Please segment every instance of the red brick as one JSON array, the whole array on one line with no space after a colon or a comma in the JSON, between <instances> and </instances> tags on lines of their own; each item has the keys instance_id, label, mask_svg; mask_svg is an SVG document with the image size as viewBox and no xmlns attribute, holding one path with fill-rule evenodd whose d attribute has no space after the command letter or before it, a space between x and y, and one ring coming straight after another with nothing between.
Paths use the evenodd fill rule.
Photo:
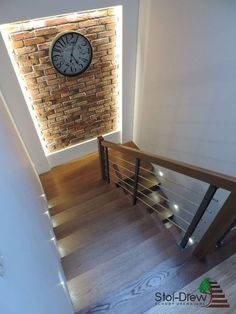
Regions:
<instances>
[{"instance_id":1,"label":"red brick","mask_svg":"<svg viewBox=\"0 0 236 314\"><path fill-rule=\"evenodd\" d=\"M102 17L104 18L99 18L99 24L106 24L113 23L117 20L116 19L115 17Z\"/></svg>"},{"instance_id":2,"label":"red brick","mask_svg":"<svg viewBox=\"0 0 236 314\"><path fill-rule=\"evenodd\" d=\"M24 44L25 46L29 46L39 44L44 42L45 41L44 37L37 37L33 38L27 39L24 40Z\"/></svg>"},{"instance_id":3,"label":"red brick","mask_svg":"<svg viewBox=\"0 0 236 314\"><path fill-rule=\"evenodd\" d=\"M110 23L112 24L107 24L106 26L106 30L109 30L107 31L112 30L116 28L116 23Z\"/></svg>"},{"instance_id":4,"label":"red brick","mask_svg":"<svg viewBox=\"0 0 236 314\"><path fill-rule=\"evenodd\" d=\"M36 29L34 32L36 37L37 36L42 36L50 34L54 34L57 33L57 28L55 27L47 27L45 28Z\"/></svg>"},{"instance_id":5,"label":"red brick","mask_svg":"<svg viewBox=\"0 0 236 314\"><path fill-rule=\"evenodd\" d=\"M37 51L37 47L35 46L31 46L29 47L25 47L17 49L15 49L15 54L18 55L22 55L30 53Z\"/></svg>"},{"instance_id":6,"label":"red brick","mask_svg":"<svg viewBox=\"0 0 236 314\"><path fill-rule=\"evenodd\" d=\"M34 66L34 69L37 70L44 70L49 68L53 66L52 65L48 63L44 64L39 64Z\"/></svg>"},{"instance_id":7,"label":"red brick","mask_svg":"<svg viewBox=\"0 0 236 314\"><path fill-rule=\"evenodd\" d=\"M78 30L79 27L77 22L77 24L73 23L75 24L68 24L57 27L57 31L60 32L72 30Z\"/></svg>"},{"instance_id":8,"label":"red brick","mask_svg":"<svg viewBox=\"0 0 236 314\"><path fill-rule=\"evenodd\" d=\"M30 31L25 31L21 32L15 33L10 34L10 38L12 41L16 41L32 37L34 37L34 32Z\"/></svg>"},{"instance_id":9,"label":"red brick","mask_svg":"<svg viewBox=\"0 0 236 314\"><path fill-rule=\"evenodd\" d=\"M97 46L97 51L106 50L110 49L114 47L114 43L107 43L109 44L104 44Z\"/></svg>"},{"instance_id":10,"label":"red brick","mask_svg":"<svg viewBox=\"0 0 236 314\"><path fill-rule=\"evenodd\" d=\"M48 50L51 44L50 42L46 42L48 43L38 44L37 46L38 50Z\"/></svg>"},{"instance_id":11,"label":"red brick","mask_svg":"<svg viewBox=\"0 0 236 314\"><path fill-rule=\"evenodd\" d=\"M105 25L99 25L91 27L90 27L85 30L87 30L87 34L94 33L98 33L104 31L105 31Z\"/></svg>"},{"instance_id":12,"label":"red brick","mask_svg":"<svg viewBox=\"0 0 236 314\"><path fill-rule=\"evenodd\" d=\"M67 23L68 21L66 17L57 17L59 18L54 18L46 21L45 24L47 26L51 26L63 24Z\"/></svg>"},{"instance_id":13,"label":"red brick","mask_svg":"<svg viewBox=\"0 0 236 314\"><path fill-rule=\"evenodd\" d=\"M109 42L109 38L102 38L100 39L99 39L91 41L92 46L96 46L106 44L110 43Z\"/></svg>"},{"instance_id":14,"label":"red brick","mask_svg":"<svg viewBox=\"0 0 236 314\"><path fill-rule=\"evenodd\" d=\"M95 26L98 24L98 20L96 19L92 19L90 20L79 22L79 26L80 28L84 28L88 27Z\"/></svg>"},{"instance_id":15,"label":"red brick","mask_svg":"<svg viewBox=\"0 0 236 314\"><path fill-rule=\"evenodd\" d=\"M102 38L107 37L114 36L116 33L115 29L113 30L101 32L98 34L98 38Z\"/></svg>"},{"instance_id":16,"label":"red brick","mask_svg":"<svg viewBox=\"0 0 236 314\"><path fill-rule=\"evenodd\" d=\"M14 49L20 48L24 47L24 44L22 40L18 41L11 42L11 47Z\"/></svg>"}]
</instances>

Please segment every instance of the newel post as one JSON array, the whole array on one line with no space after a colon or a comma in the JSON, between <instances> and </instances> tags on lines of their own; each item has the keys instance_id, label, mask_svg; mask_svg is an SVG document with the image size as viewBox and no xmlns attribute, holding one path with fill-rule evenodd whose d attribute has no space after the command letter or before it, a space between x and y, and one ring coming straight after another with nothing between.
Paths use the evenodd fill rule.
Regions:
<instances>
[{"instance_id":1,"label":"newel post","mask_svg":"<svg viewBox=\"0 0 236 314\"><path fill-rule=\"evenodd\" d=\"M104 138L101 136L100 135L97 139L98 146L98 150L100 163L101 172L101 176L103 180L106 180L106 176L105 161L105 147L103 147L101 143L102 143L103 140L104 142Z\"/></svg>"},{"instance_id":2,"label":"newel post","mask_svg":"<svg viewBox=\"0 0 236 314\"><path fill-rule=\"evenodd\" d=\"M236 189L231 192L231 193L225 202L223 206L202 238L198 244L193 252L194 255L200 260L204 259L210 250L215 246L218 241L236 218Z\"/></svg>"}]
</instances>

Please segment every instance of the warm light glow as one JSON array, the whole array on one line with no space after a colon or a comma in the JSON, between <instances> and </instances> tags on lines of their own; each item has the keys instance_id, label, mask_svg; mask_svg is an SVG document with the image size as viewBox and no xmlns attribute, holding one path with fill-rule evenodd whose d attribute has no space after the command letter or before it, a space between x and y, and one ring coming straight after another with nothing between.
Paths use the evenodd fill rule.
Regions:
<instances>
[{"instance_id":1,"label":"warm light glow","mask_svg":"<svg viewBox=\"0 0 236 314\"><path fill-rule=\"evenodd\" d=\"M173 205L175 210L179 210L179 206L176 204Z\"/></svg>"},{"instance_id":2,"label":"warm light glow","mask_svg":"<svg viewBox=\"0 0 236 314\"><path fill-rule=\"evenodd\" d=\"M13 67L16 74L17 79L21 88L22 93L26 103L32 119L39 139L42 147L46 156L47 152L47 149L46 144L43 139L42 136L38 120L37 119L35 113L33 109L32 103L29 92L27 90L18 66L16 60L15 62L14 56L12 52L12 49L10 41L8 35L8 31L4 28L6 27L2 28L0 26L0 31L1 33L11 61Z\"/></svg>"},{"instance_id":3,"label":"warm light glow","mask_svg":"<svg viewBox=\"0 0 236 314\"><path fill-rule=\"evenodd\" d=\"M123 60L122 62L123 55L122 57L123 45L122 46L123 40L122 36L123 32L123 7L118 5L115 9L117 18L117 24L116 29L117 27L116 42L116 52L117 62L119 66L118 73L118 92L119 92L117 101L118 105L118 111L119 115L118 120L118 130L121 131L122 129L122 64Z\"/></svg>"},{"instance_id":4,"label":"warm light glow","mask_svg":"<svg viewBox=\"0 0 236 314\"><path fill-rule=\"evenodd\" d=\"M16 61L14 57L14 53L12 47L9 37L9 33L13 31L17 26L19 30L20 29L32 29L36 28L43 27L45 20L56 18L60 16L52 16L50 17L43 17L39 19L24 21L10 24L0 25L0 32L2 35L12 64L14 69L26 103L28 108L43 149L46 156L56 153L61 150L50 153L47 147L47 144L42 134L40 126L33 108L33 102L29 91L26 86ZM104 8L100 8L96 10L90 10L66 14L67 17L73 21L78 15L87 12L98 12L103 9L107 9L111 8L114 9L117 20L116 31L116 51L115 53L117 61L118 66L118 83L117 90L118 88L117 104L118 108L117 108L119 117L118 118L118 124L117 129L113 132L122 131L122 66L122 62L123 40L122 36L123 32L123 7L120 5L111 7ZM69 149L76 146L85 143L84 142L66 147ZM107 135L111 133L109 133L102 135Z\"/></svg>"},{"instance_id":5,"label":"warm light glow","mask_svg":"<svg viewBox=\"0 0 236 314\"><path fill-rule=\"evenodd\" d=\"M44 212L44 215L47 215L50 219L50 214L48 210Z\"/></svg>"},{"instance_id":6,"label":"warm light glow","mask_svg":"<svg viewBox=\"0 0 236 314\"><path fill-rule=\"evenodd\" d=\"M62 286L66 291L66 284L64 280L63 276L59 271L59 286Z\"/></svg>"},{"instance_id":7,"label":"warm light glow","mask_svg":"<svg viewBox=\"0 0 236 314\"><path fill-rule=\"evenodd\" d=\"M164 175L165 174L161 171L157 172L159 173L159 176L163 177Z\"/></svg>"},{"instance_id":8,"label":"warm light glow","mask_svg":"<svg viewBox=\"0 0 236 314\"><path fill-rule=\"evenodd\" d=\"M189 241L188 241L190 245L194 244L194 240L191 238L189 238Z\"/></svg>"}]
</instances>

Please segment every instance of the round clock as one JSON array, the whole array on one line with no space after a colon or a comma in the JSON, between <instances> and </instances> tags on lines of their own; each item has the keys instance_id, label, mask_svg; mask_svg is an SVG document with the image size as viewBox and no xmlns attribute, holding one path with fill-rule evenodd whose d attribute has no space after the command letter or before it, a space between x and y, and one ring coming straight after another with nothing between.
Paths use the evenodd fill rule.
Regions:
<instances>
[{"instance_id":1,"label":"round clock","mask_svg":"<svg viewBox=\"0 0 236 314\"><path fill-rule=\"evenodd\" d=\"M75 31L67 31L57 35L53 41L50 48L50 57L53 67L61 74L67 76L76 76L82 74L89 66L92 60L92 48L90 43L86 37Z\"/></svg>"}]
</instances>

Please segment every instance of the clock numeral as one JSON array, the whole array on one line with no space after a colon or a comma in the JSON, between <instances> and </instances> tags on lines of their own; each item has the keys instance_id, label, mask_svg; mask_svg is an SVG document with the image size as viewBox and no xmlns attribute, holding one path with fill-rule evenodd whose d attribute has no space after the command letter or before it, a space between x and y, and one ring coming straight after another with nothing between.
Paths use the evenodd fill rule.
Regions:
<instances>
[{"instance_id":1,"label":"clock numeral","mask_svg":"<svg viewBox=\"0 0 236 314\"><path fill-rule=\"evenodd\" d=\"M53 55L52 59L53 59L54 62L56 62L60 60L61 56L59 55Z\"/></svg>"},{"instance_id":2,"label":"clock numeral","mask_svg":"<svg viewBox=\"0 0 236 314\"><path fill-rule=\"evenodd\" d=\"M71 42L73 39L73 34L69 34L71 33L67 34L65 37L67 42L67 44L71 43Z\"/></svg>"},{"instance_id":3,"label":"clock numeral","mask_svg":"<svg viewBox=\"0 0 236 314\"><path fill-rule=\"evenodd\" d=\"M62 49L60 47L56 46L54 48L54 52L57 52L61 54L62 53Z\"/></svg>"},{"instance_id":4,"label":"clock numeral","mask_svg":"<svg viewBox=\"0 0 236 314\"><path fill-rule=\"evenodd\" d=\"M63 48L66 47L66 43L64 39L63 38L62 36L59 42L62 46Z\"/></svg>"},{"instance_id":5,"label":"clock numeral","mask_svg":"<svg viewBox=\"0 0 236 314\"><path fill-rule=\"evenodd\" d=\"M71 68L70 68L72 73L76 73L76 67L75 66L71 66Z\"/></svg>"},{"instance_id":6,"label":"clock numeral","mask_svg":"<svg viewBox=\"0 0 236 314\"><path fill-rule=\"evenodd\" d=\"M82 37L81 36L82 41L81 39L80 45L84 47L87 46L87 41Z\"/></svg>"},{"instance_id":7,"label":"clock numeral","mask_svg":"<svg viewBox=\"0 0 236 314\"><path fill-rule=\"evenodd\" d=\"M63 64L63 62L60 62L55 65L57 66L60 70Z\"/></svg>"},{"instance_id":8,"label":"clock numeral","mask_svg":"<svg viewBox=\"0 0 236 314\"><path fill-rule=\"evenodd\" d=\"M85 63L86 63L90 60L80 57L82 58L79 59Z\"/></svg>"}]
</instances>

